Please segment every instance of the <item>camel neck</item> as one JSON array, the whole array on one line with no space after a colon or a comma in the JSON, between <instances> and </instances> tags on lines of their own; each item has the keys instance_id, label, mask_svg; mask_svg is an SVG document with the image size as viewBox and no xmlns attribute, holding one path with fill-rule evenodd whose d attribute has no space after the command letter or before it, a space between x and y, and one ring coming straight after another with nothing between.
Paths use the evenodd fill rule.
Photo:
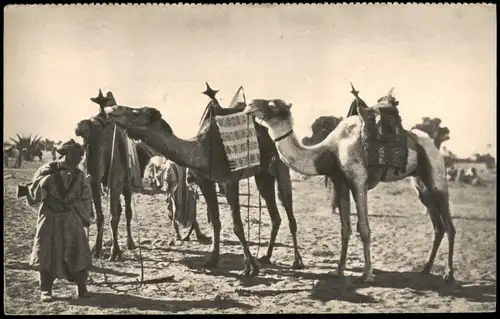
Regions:
<instances>
[{"instance_id":1,"label":"camel neck","mask_svg":"<svg viewBox=\"0 0 500 319\"><path fill-rule=\"evenodd\" d=\"M203 171L208 171L209 166L205 156L204 155L202 144L195 139L189 140L183 140L172 134L166 134L156 133L147 137L144 142L170 160L181 166L196 169Z\"/></svg>"},{"instance_id":2,"label":"camel neck","mask_svg":"<svg viewBox=\"0 0 500 319\"><path fill-rule=\"evenodd\" d=\"M279 138L275 143L278 151L283 162L292 169L307 176L323 175L318 165L318 160L320 157L327 149L321 143L313 147L304 146L298 139L294 131L291 132L284 135L278 135L283 138Z\"/></svg>"}]
</instances>

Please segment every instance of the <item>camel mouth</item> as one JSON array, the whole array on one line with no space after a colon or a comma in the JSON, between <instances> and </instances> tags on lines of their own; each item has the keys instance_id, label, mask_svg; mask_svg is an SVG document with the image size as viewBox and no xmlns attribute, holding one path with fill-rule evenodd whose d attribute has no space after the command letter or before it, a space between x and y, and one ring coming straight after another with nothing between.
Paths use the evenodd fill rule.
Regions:
<instances>
[{"instance_id":1,"label":"camel mouth","mask_svg":"<svg viewBox=\"0 0 500 319\"><path fill-rule=\"evenodd\" d=\"M121 127L125 127L128 126L133 123L133 119L130 119L130 116L127 116L124 109L115 105L116 106L110 106L104 107L104 111L106 115L107 118L116 124Z\"/></svg>"},{"instance_id":2,"label":"camel mouth","mask_svg":"<svg viewBox=\"0 0 500 319\"><path fill-rule=\"evenodd\" d=\"M117 114L118 110L119 109L114 106L107 106L103 108L106 115L110 118L112 117L116 117L119 115Z\"/></svg>"}]
</instances>

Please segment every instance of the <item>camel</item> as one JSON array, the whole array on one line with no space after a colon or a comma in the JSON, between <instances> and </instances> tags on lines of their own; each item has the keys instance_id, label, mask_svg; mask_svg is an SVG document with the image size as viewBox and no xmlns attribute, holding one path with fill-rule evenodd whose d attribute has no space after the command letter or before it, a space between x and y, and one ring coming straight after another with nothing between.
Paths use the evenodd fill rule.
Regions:
<instances>
[{"instance_id":1,"label":"camel","mask_svg":"<svg viewBox=\"0 0 500 319\"><path fill-rule=\"evenodd\" d=\"M124 130L117 126L115 140L115 146L113 150L114 125L107 118L102 109L107 105L115 105L116 101L110 91L105 98L99 89L99 96L90 99L101 107L98 116L80 121L75 130L75 134L83 138L86 150L86 166L90 179L93 200L95 208L97 229L98 232L94 249L94 257L97 258L101 255L104 218L101 201L101 183L109 188L111 218L110 223L112 234L112 245L109 261L118 261L121 255L121 251L118 242L118 226L122 210L120 195L123 194L125 201L125 208L127 236L127 248L131 250L136 248L131 232L132 209L131 205L133 189L130 184L130 178L127 173L125 144L126 146L126 136ZM141 175L143 176L145 168L150 159L153 155L147 146L142 143L136 143L136 149ZM196 223L195 230L200 242L206 242L210 239L201 233Z\"/></svg>"},{"instance_id":2,"label":"camel","mask_svg":"<svg viewBox=\"0 0 500 319\"><path fill-rule=\"evenodd\" d=\"M4 163L5 167L9 167L9 158L15 158L17 154L15 154L17 150L15 149L15 145L9 145L5 144L4 147Z\"/></svg>"},{"instance_id":3,"label":"camel","mask_svg":"<svg viewBox=\"0 0 500 319\"><path fill-rule=\"evenodd\" d=\"M196 207L197 193L190 188L187 183L186 172L186 168L182 167L160 155L156 155L151 158L144 171L143 177L148 182L151 189L155 191L160 191L166 194L167 210L169 218L172 222L176 235L176 240L185 241L189 240L191 234L194 229L199 241L202 241L204 235L202 234L196 221ZM191 225L186 236L183 238L180 233L178 222L185 226ZM210 238L206 236L207 243L210 242Z\"/></svg>"},{"instance_id":4,"label":"camel","mask_svg":"<svg viewBox=\"0 0 500 319\"><path fill-rule=\"evenodd\" d=\"M385 169L378 167L367 167L367 158L364 151L361 137L363 124L367 122L368 108L358 107L358 115L350 116L342 120L332 133L321 143L308 147L303 145L294 133L291 109L292 104L279 99L272 100L256 99L250 102L243 112L256 118L258 122L267 127L283 162L294 170L308 176L325 175L333 181L336 197L332 202L333 208L338 207L340 212L342 246L340 259L335 275L344 276L349 238L351 234L349 190L355 200L358 217L357 231L362 239L365 263L362 275L357 280L361 282L373 282L374 278L371 260L370 244L371 234L368 219L367 202L368 192L381 182L393 182L408 177L420 181L423 188L419 188L420 201L426 206L434 228L434 240L428 261L422 271L423 274L429 274L433 265L436 254L445 232L448 236L449 248L448 263L444 278L448 281L454 281L453 266L453 257L455 230L450 213L448 188L443 157L428 134L417 129L405 130L408 153L406 170L396 172L394 169ZM377 107L390 106L396 109L397 102L390 91L388 95L378 101ZM358 105L365 102L357 96L357 91L353 90Z\"/></svg>"},{"instance_id":5,"label":"camel","mask_svg":"<svg viewBox=\"0 0 500 319\"><path fill-rule=\"evenodd\" d=\"M263 263L270 263L275 242L281 221L275 198L275 181L278 185L278 190L286 211L294 248L294 261L292 268L299 269L304 267L299 251L296 237L297 225L293 214L291 181L289 168L282 161L278 159L276 149L265 128L256 124L257 137L259 142L260 158L260 166L233 172L230 171L228 159L220 139L220 135L213 116L232 114L243 111L245 105L241 103L232 108L208 107L198 135L190 140L183 140L176 136L170 126L162 117L161 113L156 109L147 107L133 108L118 105L105 108L109 119L126 129L130 137L141 140L151 147L179 165L195 171L196 182L205 198L207 205L213 232L212 249L209 259L205 262L205 267L217 267L219 261L221 224L219 214L219 207L215 187L215 182L224 183L227 201L231 209L233 225L233 230L243 248L245 269L242 274L246 276L256 276L259 272L259 268L250 251L245 236L240 212L239 197L239 181L248 177L254 177L258 189L265 201L272 221L271 237L268 246L267 254L258 259ZM207 90L203 93L210 97L212 106L218 104L215 95L216 91L212 90L207 83Z\"/></svg>"}]
</instances>

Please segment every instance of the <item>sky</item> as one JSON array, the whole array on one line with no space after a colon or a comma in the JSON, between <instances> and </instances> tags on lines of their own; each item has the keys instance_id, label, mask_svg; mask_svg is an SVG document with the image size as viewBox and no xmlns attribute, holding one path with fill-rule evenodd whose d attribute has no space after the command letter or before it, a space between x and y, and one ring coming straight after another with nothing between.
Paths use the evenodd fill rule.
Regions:
<instances>
[{"instance_id":1,"label":"sky","mask_svg":"<svg viewBox=\"0 0 500 319\"><path fill-rule=\"evenodd\" d=\"M134 107L147 106L157 108L179 137L189 139L196 134L199 120L209 100L203 93L206 82L220 91L217 95L222 106L226 108L239 87L243 85L247 100L255 98L279 98L291 102L296 134L301 138L311 134L310 126L318 116L345 116L353 99L349 89L351 81L369 106L394 87L404 128L408 129L425 117L439 117L450 130L451 139L442 145L460 156L496 151L496 5L358 5L120 5L4 6L4 134L6 138L21 134L39 134L55 141L73 138L77 122L98 114L98 105L89 101L101 90L112 91L118 104Z\"/></svg>"}]
</instances>

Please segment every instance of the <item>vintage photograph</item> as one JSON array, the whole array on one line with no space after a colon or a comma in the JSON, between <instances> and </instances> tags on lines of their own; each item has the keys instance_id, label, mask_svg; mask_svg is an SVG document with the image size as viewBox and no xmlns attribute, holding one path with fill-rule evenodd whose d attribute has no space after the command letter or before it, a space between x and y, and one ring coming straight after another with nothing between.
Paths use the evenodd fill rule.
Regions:
<instances>
[{"instance_id":1,"label":"vintage photograph","mask_svg":"<svg viewBox=\"0 0 500 319\"><path fill-rule=\"evenodd\" d=\"M301 313L405 313L494 312L496 308L496 169L497 37L496 4L361 4L177 4L9 5L4 7L4 132L4 313L12 315L212 314Z\"/></svg>"}]
</instances>

